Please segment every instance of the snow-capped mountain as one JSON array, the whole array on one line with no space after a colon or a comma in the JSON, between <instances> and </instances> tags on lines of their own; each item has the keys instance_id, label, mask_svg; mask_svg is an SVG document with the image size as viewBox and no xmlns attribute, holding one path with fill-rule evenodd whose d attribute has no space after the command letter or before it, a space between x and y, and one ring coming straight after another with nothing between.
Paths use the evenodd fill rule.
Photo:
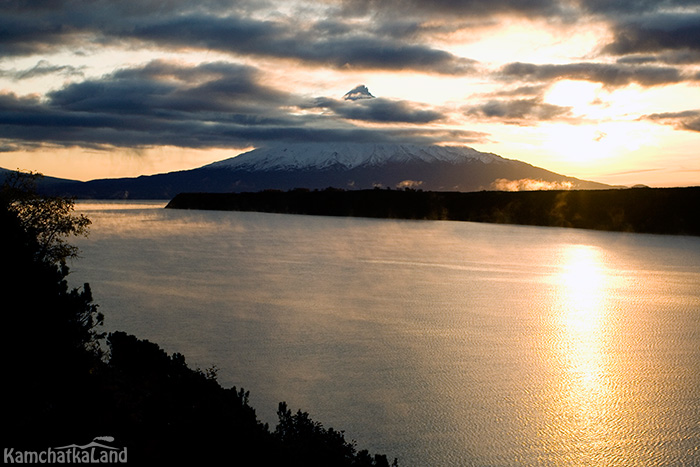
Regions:
<instances>
[{"instance_id":1,"label":"snow-capped mountain","mask_svg":"<svg viewBox=\"0 0 700 467\"><path fill-rule=\"evenodd\" d=\"M373 95L372 95L368 88L364 85L360 84L348 92L342 98L347 101L351 101L371 99L377 98Z\"/></svg>"},{"instance_id":2,"label":"snow-capped mountain","mask_svg":"<svg viewBox=\"0 0 700 467\"><path fill-rule=\"evenodd\" d=\"M446 162L456 164L476 161L491 163L504 161L502 157L477 151L467 147L431 146L422 146L403 144L344 143L298 143L294 144L279 144L261 148L224 160L213 163L203 168L221 168L251 170L274 170L351 169L363 166L379 166L394 163L407 163L422 162L427 163Z\"/></svg>"},{"instance_id":3,"label":"snow-capped mountain","mask_svg":"<svg viewBox=\"0 0 700 467\"><path fill-rule=\"evenodd\" d=\"M506 159L494 154L480 152L469 147L425 146L401 144L336 143L296 143L265 146L240 155L195 169L134 178L93 180L88 182L61 181L44 184L45 192L88 198L116 198L167 199L183 192L239 192L272 189L287 190L296 188L323 189L330 187L344 189L393 188L417 188L429 191L531 190L536 189L602 189L610 186L565 176L515 160Z\"/></svg>"}]
</instances>

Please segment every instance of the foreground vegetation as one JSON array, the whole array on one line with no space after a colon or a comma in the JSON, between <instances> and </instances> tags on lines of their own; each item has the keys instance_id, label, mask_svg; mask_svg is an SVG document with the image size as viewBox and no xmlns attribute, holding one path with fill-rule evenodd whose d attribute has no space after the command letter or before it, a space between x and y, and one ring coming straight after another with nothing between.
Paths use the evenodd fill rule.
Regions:
<instances>
[{"instance_id":1,"label":"foreground vegetation","mask_svg":"<svg viewBox=\"0 0 700 467\"><path fill-rule=\"evenodd\" d=\"M79 289L68 288L66 260L78 253L66 240L70 235L85 235L90 222L87 218L73 214L71 201L59 198L40 198L28 192L25 180L16 179L3 187L0 193L0 240L6 249L1 293L4 299L1 330L2 364L5 371L5 390L2 410L4 427L3 447L18 450L41 450L74 444L85 445L98 436L113 437L116 446L128 448L128 462L132 464L167 465L220 465L389 466L385 455L371 455L345 439L343 432L324 427L302 411L292 412L283 401L278 410L279 424L273 429L259 421L244 389L224 388L217 382L215 370L190 369L181 354L169 355L155 344L123 332L99 333L103 318L93 301L88 283Z\"/></svg>"},{"instance_id":2,"label":"foreground vegetation","mask_svg":"<svg viewBox=\"0 0 700 467\"><path fill-rule=\"evenodd\" d=\"M168 204L168 208L254 211L319 215L466 221L578 228L646 233L692 235L700 235L700 217L696 215L700 202L700 187L685 188L646 188L595 190L510 192L428 192L412 190L387 190L381 189L348 191L333 189L318 191L298 189L285 192L272 190L254 193L186 193L178 195Z\"/></svg>"}]
</instances>

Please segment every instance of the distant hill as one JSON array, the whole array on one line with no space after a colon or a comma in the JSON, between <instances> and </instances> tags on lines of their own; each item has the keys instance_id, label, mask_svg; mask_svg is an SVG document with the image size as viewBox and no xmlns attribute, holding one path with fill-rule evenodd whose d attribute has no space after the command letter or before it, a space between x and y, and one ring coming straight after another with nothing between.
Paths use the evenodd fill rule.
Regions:
<instances>
[{"instance_id":1,"label":"distant hill","mask_svg":"<svg viewBox=\"0 0 700 467\"><path fill-rule=\"evenodd\" d=\"M42 190L48 193L90 198L169 199L181 192L246 192L270 189L288 190L296 188L323 189L329 187L344 189L369 189L375 187L403 188L408 187L434 191L461 191L535 189L551 188L566 189L604 189L610 186L562 175L518 161L464 147L424 146L397 144L341 143L297 143L293 144L275 144L195 169L133 178L103 179L84 182L52 179L42 182Z\"/></svg>"},{"instance_id":2,"label":"distant hill","mask_svg":"<svg viewBox=\"0 0 700 467\"><path fill-rule=\"evenodd\" d=\"M692 235L700 236L700 218L697 213L700 202L700 187L685 188L647 188L591 190L507 192L428 192L417 190L391 190L381 189L348 191L333 189L318 191L301 190L219 194L213 193L186 193L178 195L168 204L168 208L275 212L279 213L411 219L451 220L578 228L645 233Z\"/></svg>"}]
</instances>

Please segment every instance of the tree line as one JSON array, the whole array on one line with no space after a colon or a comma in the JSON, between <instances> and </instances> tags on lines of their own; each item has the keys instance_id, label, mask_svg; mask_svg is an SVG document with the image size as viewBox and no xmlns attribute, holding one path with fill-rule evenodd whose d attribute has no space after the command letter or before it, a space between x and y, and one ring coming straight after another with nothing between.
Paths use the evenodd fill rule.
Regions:
<instances>
[{"instance_id":1,"label":"tree line","mask_svg":"<svg viewBox=\"0 0 700 467\"><path fill-rule=\"evenodd\" d=\"M700 201L700 187L676 188L643 188L599 190L562 190L507 192L502 191L456 192L425 191L412 189L396 190L381 189L365 190L346 190L331 188L323 190L296 189L287 191L273 190L243 193L183 193L176 196L168 203L168 208L253 211L316 215L408 219L445 220L577 228L611 231L685 235L700 235L700 217L696 215Z\"/></svg>"}]
</instances>

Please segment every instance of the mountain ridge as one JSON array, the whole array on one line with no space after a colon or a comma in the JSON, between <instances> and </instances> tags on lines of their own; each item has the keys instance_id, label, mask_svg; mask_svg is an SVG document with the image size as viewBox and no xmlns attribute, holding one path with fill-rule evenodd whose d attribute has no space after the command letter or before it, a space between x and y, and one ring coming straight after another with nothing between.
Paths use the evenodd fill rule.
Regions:
<instances>
[{"instance_id":1,"label":"mountain ridge","mask_svg":"<svg viewBox=\"0 0 700 467\"><path fill-rule=\"evenodd\" d=\"M323 189L330 187L353 190L376 188L415 188L434 191L512 191L540 189L608 189L612 186L558 174L524 162L478 151L467 146L423 146L406 144L354 143L279 143L266 146L194 169L134 177L92 180L85 182L47 177L40 183L39 190L46 194L87 198L116 199L170 199L181 192L252 192L270 189L287 190L296 188Z\"/></svg>"}]
</instances>

